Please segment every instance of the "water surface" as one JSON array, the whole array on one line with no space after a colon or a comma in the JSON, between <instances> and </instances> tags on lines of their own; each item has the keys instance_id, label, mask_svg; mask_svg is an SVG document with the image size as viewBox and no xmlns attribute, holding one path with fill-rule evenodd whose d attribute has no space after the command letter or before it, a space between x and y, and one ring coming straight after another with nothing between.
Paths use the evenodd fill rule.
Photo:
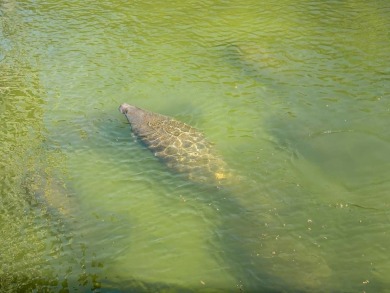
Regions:
<instances>
[{"instance_id":1,"label":"water surface","mask_svg":"<svg viewBox=\"0 0 390 293\"><path fill-rule=\"evenodd\" d=\"M390 287L389 233L390 145L389 119L390 65L390 7L387 1L320 1L296 3L291 1L204 1L195 3L175 1L47 1L43 2L3 0L0 5L1 188L1 245L0 288L9 292L26 290L115 292L184 291L230 292L249 291L278 292L380 292ZM173 117L202 130L236 176L225 186L209 186L192 183L172 172L131 136L131 129L117 108L124 102Z\"/></svg>"}]
</instances>

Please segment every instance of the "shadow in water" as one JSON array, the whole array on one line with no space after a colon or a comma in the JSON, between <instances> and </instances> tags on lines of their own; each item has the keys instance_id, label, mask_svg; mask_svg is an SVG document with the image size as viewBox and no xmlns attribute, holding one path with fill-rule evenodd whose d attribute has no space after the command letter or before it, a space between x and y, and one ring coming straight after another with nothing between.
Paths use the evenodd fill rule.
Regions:
<instances>
[{"instance_id":1,"label":"shadow in water","mask_svg":"<svg viewBox=\"0 0 390 293\"><path fill-rule=\"evenodd\" d=\"M155 178L158 184L165 185L161 190L167 190L166 196L171 197L179 194L185 196L192 197L196 196L198 200L195 208L213 223L215 230L211 232L214 240L210 244L209 252L236 280L236 287L230 290L276 292L288 291L292 292L303 292L318 291L323 285L330 273L328 266L317 252L313 250L282 226L280 219L274 209L278 204L268 197L261 195L261 187L255 182L240 178L223 186L202 185L197 183L191 183L186 180L184 175L171 174L167 168L166 175L170 179ZM118 120L108 118L108 123L96 124L102 134L102 139L114 148L118 143L131 141L129 125ZM206 207L215 206L215 213L211 215L206 209L198 208L202 205ZM253 202L254 195L258 195L256 199L264 204L264 208L259 208L258 202ZM152 156L151 152L144 152L145 156ZM128 157L127 150L122 156ZM142 148L141 143L137 147ZM201 286L194 291L200 290Z\"/></svg>"}]
</instances>

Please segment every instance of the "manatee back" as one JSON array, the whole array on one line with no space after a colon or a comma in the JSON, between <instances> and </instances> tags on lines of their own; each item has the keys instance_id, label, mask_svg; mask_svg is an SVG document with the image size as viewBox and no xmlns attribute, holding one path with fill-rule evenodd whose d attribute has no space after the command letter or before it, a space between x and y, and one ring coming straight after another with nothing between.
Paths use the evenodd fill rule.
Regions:
<instances>
[{"instance_id":1,"label":"manatee back","mask_svg":"<svg viewBox=\"0 0 390 293\"><path fill-rule=\"evenodd\" d=\"M215 154L210 143L205 138L203 134L196 129L184 123L167 116L147 111L138 108L132 114L129 110L126 115L132 127L134 133L156 156L162 160L172 169L180 173L186 173L192 181L202 182L220 181L226 177L226 165L223 160Z\"/></svg>"}]
</instances>

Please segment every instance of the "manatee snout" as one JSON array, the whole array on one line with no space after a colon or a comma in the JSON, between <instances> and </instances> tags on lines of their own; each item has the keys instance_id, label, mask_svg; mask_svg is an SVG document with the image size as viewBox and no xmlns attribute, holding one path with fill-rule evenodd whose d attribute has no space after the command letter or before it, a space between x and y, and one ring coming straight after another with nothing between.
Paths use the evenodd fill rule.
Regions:
<instances>
[{"instance_id":1,"label":"manatee snout","mask_svg":"<svg viewBox=\"0 0 390 293\"><path fill-rule=\"evenodd\" d=\"M129 110L130 109L134 106L132 106L126 103L124 103L120 105L119 110L122 114L127 114Z\"/></svg>"}]
</instances>

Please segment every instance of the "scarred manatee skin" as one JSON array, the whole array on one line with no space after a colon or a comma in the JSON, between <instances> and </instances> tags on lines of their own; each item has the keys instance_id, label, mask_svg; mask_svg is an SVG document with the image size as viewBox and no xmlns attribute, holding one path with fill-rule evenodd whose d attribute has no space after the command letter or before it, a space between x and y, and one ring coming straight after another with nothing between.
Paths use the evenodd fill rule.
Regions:
<instances>
[{"instance_id":1,"label":"scarred manatee skin","mask_svg":"<svg viewBox=\"0 0 390 293\"><path fill-rule=\"evenodd\" d=\"M227 174L226 167L226 163L218 156L214 152L211 145L200 131L184 123L167 116L144 110L135 106L124 103L119 107L119 111L125 115L131 126L133 132L139 140L143 142L150 150L170 168L177 172L187 174L189 178L194 181L201 182L219 183L226 178Z\"/></svg>"}]
</instances>

